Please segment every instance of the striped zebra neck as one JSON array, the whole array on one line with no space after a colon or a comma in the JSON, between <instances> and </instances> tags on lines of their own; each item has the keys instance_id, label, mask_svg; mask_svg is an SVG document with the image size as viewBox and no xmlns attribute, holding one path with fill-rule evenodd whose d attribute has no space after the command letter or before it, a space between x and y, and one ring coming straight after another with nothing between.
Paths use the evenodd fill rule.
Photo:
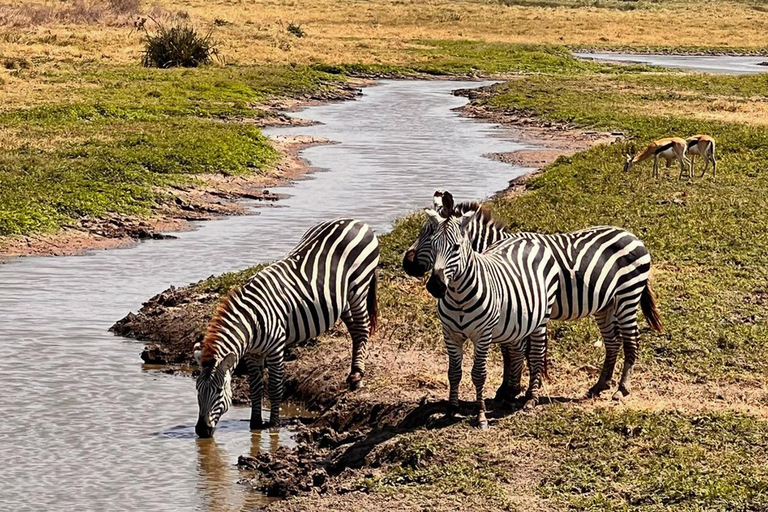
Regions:
<instances>
[{"instance_id":1,"label":"striped zebra neck","mask_svg":"<svg viewBox=\"0 0 768 512\"><path fill-rule=\"evenodd\" d=\"M479 253L475 252L467 242L463 249L465 253L462 257L464 261L463 267L460 272L455 273L451 281L447 286L446 298L452 302L455 300L462 303L462 305L468 305L474 302L475 297L465 297L466 291L476 290L479 277L479 268L481 264L479 260Z\"/></svg>"},{"instance_id":2,"label":"striped zebra neck","mask_svg":"<svg viewBox=\"0 0 768 512\"><path fill-rule=\"evenodd\" d=\"M257 275L251 281L233 291L224 299L220 302L214 315L208 325L203 344L201 363L203 367L212 365L224 358L230 353L235 353L238 361L247 350L250 343L265 331L263 319L271 317L265 313L269 306L261 293Z\"/></svg>"}]
</instances>

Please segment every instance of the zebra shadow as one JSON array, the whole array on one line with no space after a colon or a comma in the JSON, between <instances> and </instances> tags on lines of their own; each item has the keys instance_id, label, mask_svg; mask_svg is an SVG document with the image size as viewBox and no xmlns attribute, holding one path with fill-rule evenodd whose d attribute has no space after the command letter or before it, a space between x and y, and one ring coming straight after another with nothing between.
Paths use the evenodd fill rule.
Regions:
<instances>
[{"instance_id":1,"label":"zebra shadow","mask_svg":"<svg viewBox=\"0 0 768 512\"><path fill-rule=\"evenodd\" d=\"M448 405L447 399L439 401L423 401L408 413L395 425L385 425L374 428L365 434L358 437L328 466L329 474L338 474L347 468L357 469L362 467L368 463L368 457L376 447L399 435L420 429L435 430L446 428L459 423L468 421L473 425L477 412L477 403L473 401L460 401L459 409L456 415L450 417L446 413ZM523 399L512 402L503 402L495 400L486 399L487 416L492 427L504 418L521 412L525 403ZM581 402L584 398L556 397L541 397L539 407L557 403Z\"/></svg>"}]
</instances>

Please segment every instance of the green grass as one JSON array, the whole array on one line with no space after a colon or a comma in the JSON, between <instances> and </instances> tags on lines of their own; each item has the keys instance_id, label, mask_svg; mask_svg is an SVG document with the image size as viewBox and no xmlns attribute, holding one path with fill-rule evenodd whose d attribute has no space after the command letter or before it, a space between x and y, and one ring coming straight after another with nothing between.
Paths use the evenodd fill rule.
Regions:
<instances>
[{"instance_id":1,"label":"green grass","mask_svg":"<svg viewBox=\"0 0 768 512\"><path fill-rule=\"evenodd\" d=\"M556 450L559 463L540 483L539 490L543 495L574 510L595 511L704 511L765 510L768 506L768 466L763 455L768 445L768 425L765 421L737 414L704 414L692 416L673 413L640 412L631 410L584 412L570 407L554 406L533 417L519 415L503 421L498 427L512 429L517 435L534 440Z\"/></svg>"},{"instance_id":2,"label":"green grass","mask_svg":"<svg viewBox=\"0 0 768 512\"><path fill-rule=\"evenodd\" d=\"M534 414L516 414L500 420L489 432L480 432L463 423L436 430L421 430L399 436L393 446L377 454L384 468L379 474L355 481L354 488L366 492L394 496L410 493L425 497L447 493L460 499L484 499L484 509L530 510L531 504L516 508L512 498L535 493L559 510L590 511L686 512L701 511L765 510L768 506L768 466L763 455L768 445L768 422L743 415L726 413L689 415L672 412L634 411L630 409L600 409L588 412L571 406L554 404Z\"/></svg>"},{"instance_id":3,"label":"green grass","mask_svg":"<svg viewBox=\"0 0 768 512\"><path fill-rule=\"evenodd\" d=\"M318 64L313 67L320 71L360 76L412 77L421 74L431 75L482 76L519 73L581 74L598 72L612 74L619 74L657 69L644 65L636 65L616 66L599 62L593 62L573 57L568 49L561 46L512 44L483 42L467 40L429 40L412 40L416 47L406 50L414 59L413 63L399 66L387 64L364 64L354 63L339 65Z\"/></svg>"},{"instance_id":4,"label":"green grass","mask_svg":"<svg viewBox=\"0 0 768 512\"><path fill-rule=\"evenodd\" d=\"M203 173L242 174L264 171L276 158L276 154L256 128L237 124L224 124L190 118L181 118L160 124L127 122L101 123L101 128L111 130L120 134L105 142L94 140L58 147L52 150L23 147L15 151L0 153L0 235L24 234L36 231L52 231L60 225L86 216L99 217L114 213L146 215L153 206L164 197L155 187L189 182L193 175Z\"/></svg>"},{"instance_id":5,"label":"green grass","mask_svg":"<svg viewBox=\"0 0 768 512\"><path fill-rule=\"evenodd\" d=\"M767 82L765 77L685 77L626 75L608 80L604 84L580 78L533 77L502 86L485 102L489 108L535 115L541 119L603 130L620 130L632 137L637 148L656 138L677 134L709 133L717 139L721 171L716 180L678 181L675 168L665 180L651 180L647 163L625 174L622 170L623 154L630 148L623 144L599 147L553 163L545 174L531 181L529 192L512 200L496 200L491 205L514 229L549 232L567 231L593 225L610 224L628 228L646 242L656 263L666 268L656 279L668 336L645 337L644 364L657 365L697 377L759 378L768 368L768 311L763 303L751 299L768 284L768 256L762 249L768 242L768 199L763 191L768 184L768 175L761 171L768 165L768 134L762 126L697 120L669 115L643 115L632 112L635 106L656 102L661 94L672 100L689 90L701 87L703 94L715 94L730 90L736 96L753 96ZM596 356L584 341L598 338L592 324L563 326L553 346L557 359L584 362ZM616 81L632 87L642 84L643 90L616 88ZM645 87L655 87L659 92L648 94Z\"/></svg>"},{"instance_id":6,"label":"green grass","mask_svg":"<svg viewBox=\"0 0 768 512\"><path fill-rule=\"evenodd\" d=\"M0 112L0 124L10 140L0 158L0 236L48 232L84 217L104 217L115 214L148 215L153 207L169 198L157 188L190 183L197 173L237 175L264 173L278 156L257 128L238 121L257 118L265 114L253 105L270 98L319 94L345 78L298 66L267 66L256 68L205 68L194 70L149 70L137 68L93 69L87 66L77 74L67 72L47 77L48 82L71 82L71 89L61 102Z\"/></svg>"}]
</instances>

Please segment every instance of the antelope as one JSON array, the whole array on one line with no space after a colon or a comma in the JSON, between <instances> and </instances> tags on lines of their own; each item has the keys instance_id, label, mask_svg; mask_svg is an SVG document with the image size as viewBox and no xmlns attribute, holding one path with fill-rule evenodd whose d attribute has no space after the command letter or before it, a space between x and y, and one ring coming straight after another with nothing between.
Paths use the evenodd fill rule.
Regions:
<instances>
[{"instance_id":1,"label":"antelope","mask_svg":"<svg viewBox=\"0 0 768 512\"><path fill-rule=\"evenodd\" d=\"M686 166L689 162L686 158L687 145L686 140L678 137L660 139L650 143L642 153L637 154L633 157L627 153L624 171L629 171L633 166L642 162L652 157L654 158L653 173L654 178L659 177L658 168L659 158L665 158L668 169L674 160L679 160L681 167L681 172L679 177L681 178L685 172Z\"/></svg>"},{"instance_id":2,"label":"antelope","mask_svg":"<svg viewBox=\"0 0 768 512\"><path fill-rule=\"evenodd\" d=\"M693 176L694 162L695 156L702 156L705 160L705 165L700 177L704 177L711 161L713 169L712 174L713 179L716 175L715 142L713 138L707 135L695 135L687 139L687 154L691 155L690 162L690 175Z\"/></svg>"}]
</instances>

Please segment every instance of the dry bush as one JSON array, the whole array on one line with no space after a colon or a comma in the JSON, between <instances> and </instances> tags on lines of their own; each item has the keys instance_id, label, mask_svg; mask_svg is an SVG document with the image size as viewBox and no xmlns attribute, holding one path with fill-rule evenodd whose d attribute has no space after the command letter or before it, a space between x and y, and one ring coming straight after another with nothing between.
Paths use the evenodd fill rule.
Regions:
<instances>
[{"instance_id":1,"label":"dry bush","mask_svg":"<svg viewBox=\"0 0 768 512\"><path fill-rule=\"evenodd\" d=\"M205 35L200 34L197 30L184 22L177 22L169 27L158 22L156 31L152 33L145 29L144 49L142 63L146 67L157 67L161 68L180 67L194 67L212 63L213 59L219 57L216 43L212 38L211 32Z\"/></svg>"}]
</instances>

